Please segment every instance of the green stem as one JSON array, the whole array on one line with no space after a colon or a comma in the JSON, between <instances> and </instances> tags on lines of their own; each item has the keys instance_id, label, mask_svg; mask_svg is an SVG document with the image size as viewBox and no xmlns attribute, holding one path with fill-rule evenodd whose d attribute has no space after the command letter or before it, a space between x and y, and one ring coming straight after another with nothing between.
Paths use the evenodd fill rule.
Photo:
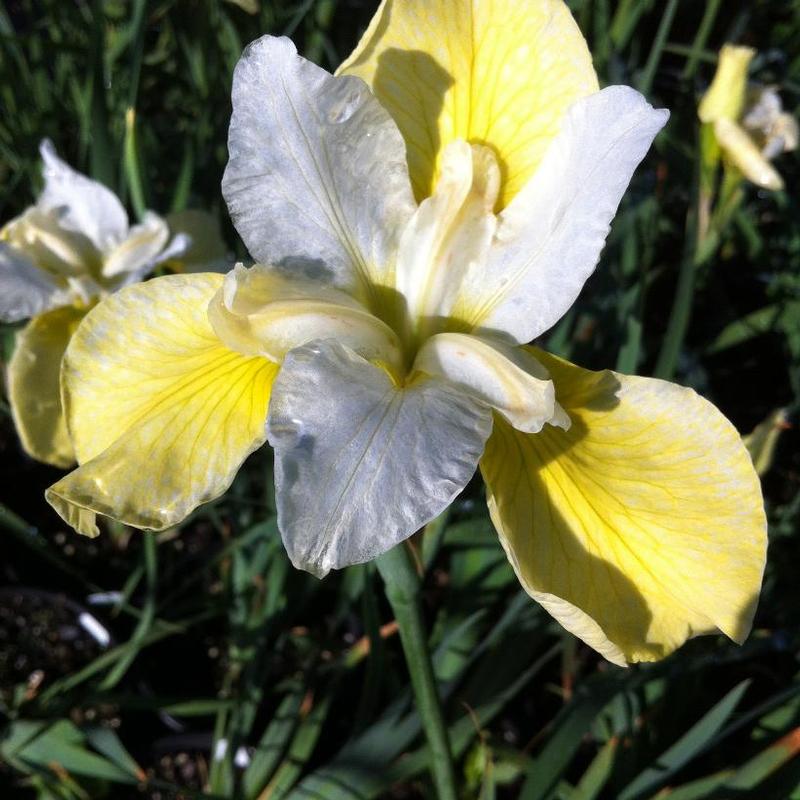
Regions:
<instances>
[{"instance_id":1,"label":"green stem","mask_svg":"<svg viewBox=\"0 0 800 800\"><path fill-rule=\"evenodd\" d=\"M675 372L678 359L688 327L690 318L695 281L696 264L693 252L684 255L680 268L678 281L665 337L653 373L655 377L671 381Z\"/></svg>"},{"instance_id":2,"label":"green stem","mask_svg":"<svg viewBox=\"0 0 800 800\"><path fill-rule=\"evenodd\" d=\"M438 694L423 621L420 597L420 579L413 564L406 544L400 544L376 560L376 564L384 582L386 595L395 615L417 705L430 750L430 766L439 800L457 800L457 796L448 733L445 725Z\"/></svg>"},{"instance_id":3,"label":"green stem","mask_svg":"<svg viewBox=\"0 0 800 800\"><path fill-rule=\"evenodd\" d=\"M653 376L666 380L673 379L678 359L688 328L691 316L696 271L711 260L717 252L722 234L731 221L743 198L741 175L733 169L726 167L714 209L712 213L713 196L700 176L697 205L690 213L687 225L687 241L690 245L681 264L678 282L665 338L653 372Z\"/></svg>"},{"instance_id":4,"label":"green stem","mask_svg":"<svg viewBox=\"0 0 800 800\"><path fill-rule=\"evenodd\" d=\"M620 0L612 20L609 30L609 35L615 50L619 51L626 46L631 35L635 28L642 13L645 9L645 4L634 0Z\"/></svg>"},{"instance_id":5,"label":"green stem","mask_svg":"<svg viewBox=\"0 0 800 800\"><path fill-rule=\"evenodd\" d=\"M146 211L147 207L143 185L136 133L136 117L134 108L130 107L126 110L125 121L124 152L123 158L124 172L130 193L131 204L138 219L142 220Z\"/></svg>"},{"instance_id":6,"label":"green stem","mask_svg":"<svg viewBox=\"0 0 800 800\"><path fill-rule=\"evenodd\" d=\"M694 76L704 48L720 7L721 0L708 0L705 8L703 17L699 26L691 47L691 51L681 76L683 80L688 80Z\"/></svg>"},{"instance_id":7,"label":"green stem","mask_svg":"<svg viewBox=\"0 0 800 800\"><path fill-rule=\"evenodd\" d=\"M678 0L670 0L662 17L647 61L638 83L638 89L645 96L649 94L672 24L677 10Z\"/></svg>"},{"instance_id":8,"label":"green stem","mask_svg":"<svg viewBox=\"0 0 800 800\"><path fill-rule=\"evenodd\" d=\"M91 149L91 176L109 187L114 188L114 171L112 166L111 147L109 134L107 101L105 83L105 22L103 5L100 0L95 0L92 7L93 15L93 59L91 109L91 131L90 135Z\"/></svg>"}]
</instances>

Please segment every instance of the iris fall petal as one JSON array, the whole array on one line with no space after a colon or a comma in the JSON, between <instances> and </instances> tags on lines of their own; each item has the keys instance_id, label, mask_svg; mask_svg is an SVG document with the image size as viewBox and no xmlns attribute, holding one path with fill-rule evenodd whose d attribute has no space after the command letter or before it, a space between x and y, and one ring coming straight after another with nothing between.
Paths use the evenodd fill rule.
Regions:
<instances>
[{"instance_id":1,"label":"iris fall petal","mask_svg":"<svg viewBox=\"0 0 800 800\"><path fill-rule=\"evenodd\" d=\"M279 527L292 564L322 577L331 569L369 561L412 535L418 529L444 510L472 477L492 426L491 410L447 382L425 377L406 387L396 386L387 373L334 342L315 343L290 352L275 382L268 420L269 440L275 451L275 477Z\"/></svg>"},{"instance_id":2,"label":"iris fall petal","mask_svg":"<svg viewBox=\"0 0 800 800\"><path fill-rule=\"evenodd\" d=\"M588 47L566 4L559 0L384 0L354 53L340 66L339 73L359 76L367 82L398 124L407 143L410 172L418 200L431 194L444 146L457 138L491 147L499 160L503 181L499 205L505 206L533 175L549 144L559 129L565 112L572 102L599 89Z\"/></svg>"},{"instance_id":3,"label":"iris fall petal","mask_svg":"<svg viewBox=\"0 0 800 800\"><path fill-rule=\"evenodd\" d=\"M35 317L17 334L13 356L8 365L8 394L16 428L25 451L34 458L57 467L69 467L76 461L67 430L61 406L59 385L61 362L70 338L87 311L66 305Z\"/></svg>"},{"instance_id":4,"label":"iris fall petal","mask_svg":"<svg viewBox=\"0 0 800 800\"><path fill-rule=\"evenodd\" d=\"M101 302L86 318L70 342L64 360L62 385L67 422L80 466L49 489L46 497L63 518L90 536L97 532L94 514L99 513L140 528L162 529L180 521L198 505L215 498L227 489L245 457L264 442L267 407L276 365L263 358L245 357L221 344L207 320L206 307L223 280L219 274L165 276L124 289Z\"/></svg>"},{"instance_id":5,"label":"iris fall petal","mask_svg":"<svg viewBox=\"0 0 800 800\"><path fill-rule=\"evenodd\" d=\"M573 422L568 432L548 426L538 435L521 434L499 421L480 465L488 488L490 512L506 552L524 588L564 626L615 663L656 660L670 653L689 637L719 630L740 643L749 631L761 583L766 547L766 524L759 481L739 434L716 408L691 390L659 380L587 371L537 351L553 378L557 395Z\"/></svg>"}]
</instances>

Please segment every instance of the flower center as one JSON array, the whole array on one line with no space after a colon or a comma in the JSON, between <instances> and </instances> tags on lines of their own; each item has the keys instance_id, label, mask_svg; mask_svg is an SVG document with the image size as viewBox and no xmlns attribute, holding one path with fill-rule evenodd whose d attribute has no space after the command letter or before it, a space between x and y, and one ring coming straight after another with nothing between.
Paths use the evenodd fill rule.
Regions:
<instances>
[{"instance_id":1,"label":"flower center","mask_svg":"<svg viewBox=\"0 0 800 800\"><path fill-rule=\"evenodd\" d=\"M419 205L401 234L389 285L370 285L363 304L347 292L285 270L259 265L247 269L239 265L226 276L223 287L209 305L209 318L218 336L231 348L246 355L261 355L279 363L289 350L315 340L335 339L374 363L383 365L398 383L413 373L413 364L422 346L434 335L444 332L468 333L472 327L453 315L465 277L483 269L498 222L493 212L500 188L500 173L495 156L488 147L455 140L443 151L441 173L433 194Z\"/></svg>"},{"instance_id":2,"label":"flower center","mask_svg":"<svg viewBox=\"0 0 800 800\"><path fill-rule=\"evenodd\" d=\"M426 339L437 332L463 328L451 316L464 279L469 271L482 268L498 222L493 212L500 188L500 173L495 156L489 148L455 140L443 150L440 176L433 194L422 202L402 234L396 262L395 281L398 291L405 301L414 350Z\"/></svg>"}]
</instances>

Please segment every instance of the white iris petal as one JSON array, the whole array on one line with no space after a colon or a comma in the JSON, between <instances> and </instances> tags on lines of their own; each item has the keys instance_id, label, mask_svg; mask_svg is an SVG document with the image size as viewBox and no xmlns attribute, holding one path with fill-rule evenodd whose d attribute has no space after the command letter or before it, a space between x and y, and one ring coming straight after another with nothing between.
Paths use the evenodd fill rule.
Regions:
<instances>
[{"instance_id":1,"label":"white iris petal","mask_svg":"<svg viewBox=\"0 0 800 800\"><path fill-rule=\"evenodd\" d=\"M359 293L368 292L370 283L389 283L399 232L415 208L405 160L405 144L395 124L360 78L336 78L297 55L291 40L266 36L250 44L236 67L232 92L233 108L229 137L230 156L221 188L237 230L257 262L292 268L297 273Z\"/></svg>"},{"instance_id":2,"label":"white iris petal","mask_svg":"<svg viewBox=\"0 0 800 800\"><path fill-rule=\"evenodd\" d=\"M441 376L462 387L464 391L497 410L516 428L527 433L538 433L547 422L568 429L569 419L556 403L553 384L547 371L537 360L523 349L474 336L454 333L443 333L432 337L423 345L414 363L415 368L428 374Z\"/></svg>"},{"instance_id":3,"label":"white iris petal","mask_svg":"<svg viewBox=\"0 0 800 800\"><path fill-rule=\"evenodd\" d=\"M654 110L641 94L625 86L613 86L575 102L567 112L560 132L553 140L534 176L499 216L497 233L486 264L467 273L454 314L470 320L481 330L506 333L519 343L528 343L554 325L572 305L596 265L616 210L634 171L669 116L666 110Z\"/></svg>"},{"instance_id":4,"label":"white iris petal","mask_svg":"<svg viewBox=\"0 0 800 800\"><path fill-rule=\"evenodd\" d=\"M16 322L36 315L69 301L70 294L68 288L62 286L48 273L40 269L23 254L0 241L0 320L7 322Z\"/></svg>"},{"instance_id":5,"label":"white iris petal","mask_svg":"<svg viewBox=\"0 0 800 800\"><path fill-rule=\"evenodd\" d=\"M267 426L268 439L275 451L275 476L279 526L292 563L322 578L329 570L368 561L397 545L445 509L473 476L492 426L491 410L445 380L428 378L400 389L384 371L330 340L294 350L289 354L273 386Z\"/></svg>"},{"instance_id":6,"label":"white iris petal","mask_svg":"<svg viewBox=\"0 0 800 800\"><path fill-rule=\"evenodd\" d=\"M74 170L57 155L52 142L45 140L39 145L43 164L44 188L36 203L3 227L0 238L0 320L16 321L67 305L85 306L93 299L142 279L162 260L182 254L192 244L187 236L177 236L168 244L169 230L164 220L152 212L146 212L140 224L130 226L126 212L118 198L106 187Z\"/></svg>"},{"instance_id":7,"label":"white iris petal","mask_svg":"<svg viewBox=\"0 0 800 800\"><path fill-rule=\"evenodd\" d=\"M60 226L67 230L86 236L99 252L107 251L123 240L128 230L128 218L124 208L115 194L101 184L77 172L57 156L53 143L45 139L39 148L44 164L45 187L37 203L40 210L57 214Z\"/></svg>"}]
</instances>

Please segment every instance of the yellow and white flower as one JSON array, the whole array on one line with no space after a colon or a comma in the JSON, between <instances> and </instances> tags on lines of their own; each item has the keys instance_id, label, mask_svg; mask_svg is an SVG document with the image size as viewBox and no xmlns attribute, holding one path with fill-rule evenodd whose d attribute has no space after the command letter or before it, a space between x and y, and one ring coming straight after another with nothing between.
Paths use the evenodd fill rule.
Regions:
<instances>
[{"instance_id":1,"label":"yellow and white flower","mask_svg":"<svg viewBox=\"0 0 800 800\"><path fill-rule=\"evenodd\" d=\"M78 531L95 536L97 512L145 529L164 529L226 490L245 457L268 440L274 448L278 524L292 563L315 574L370 560L401 542L446 508L480 465L499 538L524 588L566 627L615 663L661 658L692 635L719 630L740 642L749 630L765 560L765 522L759 483L740 437L719 411L692 391L661 381L585 370L525 345L552 326L571 306L598 259L621 196L667 115L625 86L599 90L588 49L565 4L559 0L385 0L358 48L335 77L299 57L289 40L265 37L248 46L236 70L224 194L235 224L258 265L221 275L171 275L124 289L97 306L81 324L64 359L63 384L68 424L81 466L48 490L48 500Z\"/></svg>"},{"instance_id":2,"label":"yellow and white flower","mask_svg":"<svg viewBox=\"0 0 800 800\"><path fill-rule=\"evenodd\" d=\"M747 73L750 63L756 52L747 46L725 45L720 52L717 70L711 85L701 101L698 111L701 122L710 129L724 159L742 174L749 181L764 189L779 190L784 186L780 175L770 162L782 153L794 150L798 147L798 122L792 115L783 111L780 98L774 86L748 85ZM713 152L708 155L713 162L718 154Z\"/></svg>"},{"instance_id":3,"label":"yellow and white flower","mask_svg":"<svg viewBox=\"0 0 800 800\"><path fill-rule=\"evenodd\" d=\"M149 211L140 224L130 226L126 212L117 197L104 186L76 172L58 157L51 142L44 140L40 147L43 164L44 189L36 204L0 229L0 321L15 322L30 318L30 323L18 334L8 373L8 393L15 424L25 451L36 459L64 468L76 462L65 426L59 396L59 375L61 359L71 335L98 298L145 277L157 263L180 254L189 242L185 236L176 236L168 246L169 230L165 221Z\"/></svg>"}]
</instances>

